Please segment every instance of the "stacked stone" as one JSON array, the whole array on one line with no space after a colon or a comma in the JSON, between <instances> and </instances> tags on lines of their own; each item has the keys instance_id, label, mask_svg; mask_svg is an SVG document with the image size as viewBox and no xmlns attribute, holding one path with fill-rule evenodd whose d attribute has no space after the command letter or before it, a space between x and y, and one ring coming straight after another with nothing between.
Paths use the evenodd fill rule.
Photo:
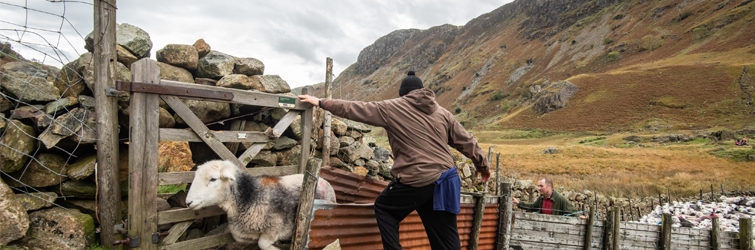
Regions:
<instances>
[{"instance_id":1,"label":"stacked stone","mask_svg":"<svg viewBox=\"0 0 755 250\"><path fill-rule=\"evenodd\" d=\"M26 60L11 49L10 44L0 44L4 56L0 63L0 117L0 172L0 244L35 249L85 249L95 241L96 183L95 169L96 163L96 108L93 96L94 76L93 33L85 38L87 52L59 69ZM161 79L294 96L288 84L277 75L264 75L264 64L255 58L231 56L211 49L202 38L192 45L169 44L155 53ZM203 122L208 123L251 112L258 112L255 116L248 116L245 131L261 131L275 125L288 110L280 108L260 112L259 108L206 101L182 100ZM115 75L117 80L131 81L130 66L139 59L149 60L152 44L148 32L129 24L117 24L117 58ZM301 119L297 119L281 138L269 144L248 166L267 166L296 165L300 162ZM195 165L196 159L188 142L159 142L159 172L190 171ZM162 100L159 110L159 128L188 127ZM121 138L128 138L129 114L129 94L118 97L118 112ZM128 145L121 143L119 163L122 197L128 198ZM171 204L164 199L157 199L159 212L181 205ZM126 200L122 200L122 217L126 218ZM216 125L210 129L229 129L228 125ZM241 144L239 154L251 145Z\"/></svg>"},{"instance_id":2,"label":"stacked stone","mask_svg":"<svg viewBox=\"0 0 755 250\"><path fill-rule=\"evenodd\" d=\"M334 118L331 121L329 162L331 166L374 179L388 181L393 179L390 170L393 165L393 160L391 152L387 148L376 145L376 139L366 134L372 131L372 127L368 125L361 123L341 118ZM317 158L322 158L322 152L323 144L322 140L317 140L316 155ZM318 126L317 136L322 139L324 132L323 126Z\"/></svg>"},{"instance_id":3,"label":"stacked stone","mask_svg":"<svg viewBox=\"0 0 755 250\"><path fill-rule=\"evenodd\" d=\"M643 216L639 221L640 223L655 224L660 224L663 212L673 214L672 221L672 227L688 227L708 230L712 229L711 217L720 217L719 226L722 231L729 232L739 232L739 218L750 218L755 215L755 198L751 197L737 196L733 197L721 196L718 202L689 201L685 202L679 202L675 201L656 206L651 212Z\"/></svg>"}]
</instances>

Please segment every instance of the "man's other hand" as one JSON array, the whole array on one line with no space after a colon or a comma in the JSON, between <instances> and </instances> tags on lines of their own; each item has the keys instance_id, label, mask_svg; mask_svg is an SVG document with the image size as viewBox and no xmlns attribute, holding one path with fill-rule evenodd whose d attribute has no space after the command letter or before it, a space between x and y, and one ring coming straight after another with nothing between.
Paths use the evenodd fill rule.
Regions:
<instances>
[{"instance_id":1,"label":"man's other hand","mask_svg":"<svg viewBox=\"0 0 755 250\"><path fill-rule=\"evenodd\" d=\"M489 170L484 170L486 171L477 171L477 175L478 174L481 176L481 180L483 183L487 183L489 180L491 176L491 174Z\"/></svg>"},{"instance_id":2,"label":"man's other hand","mask_svg":"<svg viewBox=\"0 0 755 250\"><path fill-rule=\"evenodd\" d=\"M513 203L518 205L519 204L519 200L516 198L512 197L512 201Z\"/></svg>"},{"instance_id":3,"label":"man's other hand","mask_svg":"<svg viewBox=\"0 0 755 250\"><path fill-rule=\"evenodd\" d=\"M307 95L300 95L297 97L301 100L300 101L305 103L309 103L315 106L319 106L319 98L313 96Z\"/></svg>"}]
</instances>

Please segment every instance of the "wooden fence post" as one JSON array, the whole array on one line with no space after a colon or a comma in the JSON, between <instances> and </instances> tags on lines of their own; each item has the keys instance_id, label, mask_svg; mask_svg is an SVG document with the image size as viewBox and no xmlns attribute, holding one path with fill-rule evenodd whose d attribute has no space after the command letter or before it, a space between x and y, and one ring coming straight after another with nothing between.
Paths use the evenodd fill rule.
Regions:
<instances>
[{"instance_id":1,"label":"wooden fence post","mask_svg":"<svg viewBox=\"0 0 755 250\"><path fill-rule=\"evenodd\" d=\"M595 210L593 206L592 205L589 209L589 215L586 226L585 238L584 239L584 250L591 250L592 237L594 221L595 221Z\"/></svg>"},{"instance_id":2,"label":"wooden fence post","mask_svg":"<svg viewBox=\"0 0 755 250\"><path fill-rule=\"evenodd\" d=\"M133 92L131 96L129 135L129 197L128 202L129 218L128 232L130 236L139 238L139 244L138 249L157 249L157 244L153 243L152 235L157 232L157 209L156 200L158 181L157 166L158 162L159 118L159 103L157 94L153 94ZM160 80L159 75L160 69L156 63L147 57L132 63L133 81L140 82L158 84Z\"/></svg>"},{"instance_id":3,"label":"wooden fence post","mask_svg":"<svg viewBox=\"0 0 755 250\"><path fill-rule=\"evenodd\" d=\"M602 249L600 250L608 250L612 249L612 240L613 229L612 231L613 226L611 226L615 223L614 218L614 214L613 210L610 210L606 209L606 221L603 228L602 237Z\"/></svg>"},{"instance_id":4,"label":"wooden fence post","mask_svg":"<svg viewBox=\"0 0 755 250\"><path fill-rule=\"evenodd\" d=\"M94 1L94 81L94 93L96 106L97 154L97 169L96 173L98 196L98 214L101 232L100 236L101 244L106 247L110 247L116 239L114 225L121 221L120 210L121 197L118 173L119 152L117 127L118 123L116 97L107 97L106 92L108 87L115 88L116 44L116 29L115 25L116 19L116 0L106 0L104 1Z\"/></svg>"},{"instance_id":5,"label":"wooden fence post","mask_svg":"<svg viewBox=\"0 0 755 250\"><path fill-rule=\"evenodd\" d=\"M719 240L720 236L720 232L719 218L717 217L712 217L711 220L712 220L711 239L710 245L712 250L719 250L720 248L720 244Z\"/></svg>"},{"instance_id":6,"label":"wooden fence post","mask_svg":"<svg viewBox=\"0 0 755 250\"><path fill-rule=\"evenodd\" d=\"M672 223L672 218L670 213L663 213L662 218L661 236L660 239L661 246L660 249L666 250L670 250L671 248L671 239Z\"/></svg>"},{"instance_id":7,"label":"wooden fence post","mask_svg":"<svg viewBox=\"0 0 755 250\"><path fill-rule=\"evenodd\" d=\"M512 188L513 184L508 182L502 183L501 190L502 194L499 198L499 219L498 236L496 241L497 245L496 249L501 250L505 250L509 249L512 215L513 204L512 195Z\"/></svg>"},{"instance_id":8,"label":"wooden fence post","mask_svg":"<svg viewBox=\"0 0 755 250\"><path fill-rule=\"evenodd\" d=\"M295 224L296 224L294 237L291 249L296 250L302 250L306 248L307 238L312 215L312 211L317 184L319 180L319 175L322 163L322 160L317 158L312 158L308 160L306 169L303 180L302 189L300 195Z\"/></svg>"},{"instance_id":9,"label":"wooden fence post","mask_svg":"<svg viewBox=\"0 0 755 250\"><path fill-rule=\"evenodd\" d=\"M471 234L470 239L470 243L468 249L472 250L476 250L478 247L483 217L484 215L486 194L488 189L487 187L488 183L485 183L486 187L484 189L483 193L479 195L475 194L476 201L475 210L473 221Z\"/></svg>"},{"instance_id":10,"label":"wooden fence post","mask_svg":"<svg viewBox=\"0 0 755 250\"><path fill-rule=\"evenodd\" d=\"M500 153L497 153L496 156L496 163L497 161L496 168L496 185L495 195L498 196L501 194L501 176L500 178L501 173L500 164L501 166L500 157Z\"/></svg>"},{"instance_id":11,"label":"wooden fence post","mask_svg":"<svg viewBox=\"0 0 755 250\"><path fill-rule=\"evenodd\" d=\"M620 208L618 207L614 207L613 217L614 216L612 227L612 249L615 250L619 250L620 236L620 226L621 222L620 215Z\"/></svg>"},{"instance_id":12,"label":"wooden fence post","mask_svg":"<svg viewBox=\"0 0 755 250\"><path fill-rule=\"evenodd\" d=\"M301 146L300 167L299 172L306 174L305 171L306 166L310 157L311 138L312 132L314 110L314 106L310 106L300 114L301 127L302 135ZM313 94L314 90L311 86L307 86L302 89L302 94Z\"/></svg>"},{"instance_id":13,"label":"wooden fence post","mask_svg":"<svg viewBox=\"0 0 755 250\"><path fill-rule=\"evenodd\" d=\"M322 143L323 165L326 166L330 166L330 137L331 129L330 131L331 123L331 115L329 111L323 110L323 123L324 127L323 132ZM332 58L328 57L326 59L326 79L325 84L324 97L329 99L332 98L332 93L331 89L332 81L332 73L333 63Z\"/></svg>"},{"instance_id":14,"label":"wooden fence post","mask_svg":"<svg viewBox=\"0 0 755 250\"><path fill-rule=\"evenodd\" d=\"M740 250L754 250L753 241L753 222L752 218L739 218L740 230L739 236L740 240Z\"/></svg>"}]
</instances>

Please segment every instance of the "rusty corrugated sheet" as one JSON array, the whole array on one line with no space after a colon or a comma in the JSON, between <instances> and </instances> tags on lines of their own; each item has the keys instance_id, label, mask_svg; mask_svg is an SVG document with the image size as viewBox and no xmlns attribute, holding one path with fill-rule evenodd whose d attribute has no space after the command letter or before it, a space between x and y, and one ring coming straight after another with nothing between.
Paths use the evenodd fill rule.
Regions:
<instances>
[{"instance_id":1,"label":"rusty corrugated sheet","mask_svg":"<svg viewBox=\"0 0 755 250\"><path fill-rule=\"evenodd\" d=\"M320 177L328 181L336 192L337 203L358 203L362 204L373 203L379 194L387 187L388 183L386 182L367 178L357 174L331 167L323 167L320 173Z\"/></svg>"},{"instance_id":2,"label":"rusty corrugated sheet","mask_svg":"<svg viewBox=\"0 0 755 250\"><path fill-rule=\"evenodd\" d=\"M341 204L315 208L314 216L310 227L308 249L321 249L338 238L342 249L354 249L358 250L377 249L382 249L381 237L377 225L372 204ZM400 225L400 238L403 249L430 249L430 245L420 218L417 213L413 211ZM478 249L494 249L496 237L498 217L497 204L486 204ZM461 241L462 249L467 249L471 232L475 204L463 203L461 211L458 217L458 228Z\"/></svg>"}]
</instances>

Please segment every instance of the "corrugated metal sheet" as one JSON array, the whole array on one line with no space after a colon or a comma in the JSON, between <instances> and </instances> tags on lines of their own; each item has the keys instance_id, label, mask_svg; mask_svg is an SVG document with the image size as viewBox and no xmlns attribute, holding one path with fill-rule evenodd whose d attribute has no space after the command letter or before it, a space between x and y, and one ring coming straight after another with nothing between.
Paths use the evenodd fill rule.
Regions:
<instances>
[{"instance_id":1,"label":"corrugated metal sheet","mask_svg":"<svg viewBox=\"0 0 755 250\"><path fill-rule=\"evenodd\" d=\"M320 177L328 181L335 190L338 203L358 203L362 204L373 203L380 193L387 187L388 183L386 182L367 178L357 174L331 167L321 167Z\"/></svg>"},{"instance_id":2,"label":"corrugated metal sheet","mask_svg":"<svg viewBox=\"0 0 755 250\"><path fill-rule=\"evenodd\" d=\"M340 205L320 206L316 207L310 227L308 249L321 249L338 238L342 249L366 250L371 249L382 249L381 237L377 225L372 204L338 204ZM430 249L430 245L421 220L417 213L413 211L400 225L400 238L403 249ZM494 249L497 231L498 214L497 209L497 204L486 204L478 249ZM475 204L463 203L461 211L458 217L458 227L462 249L467 249L470 237Z\"/></svg>"}]
</instances>

